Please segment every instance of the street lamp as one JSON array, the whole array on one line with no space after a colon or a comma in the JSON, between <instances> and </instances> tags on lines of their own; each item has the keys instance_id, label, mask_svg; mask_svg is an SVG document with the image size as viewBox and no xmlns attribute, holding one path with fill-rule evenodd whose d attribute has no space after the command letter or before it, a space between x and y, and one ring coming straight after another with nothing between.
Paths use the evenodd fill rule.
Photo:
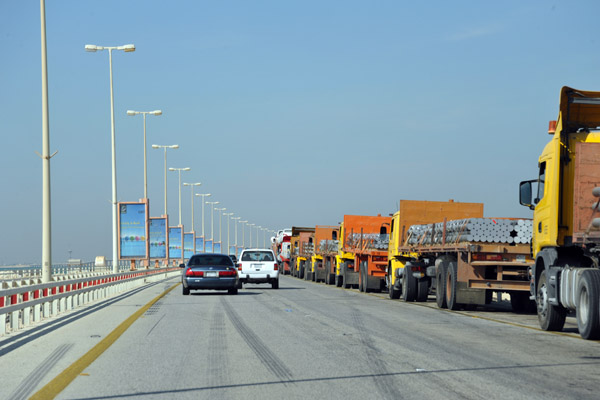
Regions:
<instances>
[{"instance_id":1,"label":"street lamp","mask_svg":"<svg viewBox=\"0 0 600 400\"><path fill-rule=\"evenodd\" d=\"M191 219L192 223L191 227L192 227L191 231L195 232L194 221L194 196L193 187L195 186L199 186L202 184L198 182L199 183L183 183L184 186L190 186L191 192Z\"/></svg>"},{"instance_id":2,"label":"street lamp","mask_svg":"<svg viewBox=\"0 0 600 400\"><path fill-rule=\"evenodd\" d=\"M266 232L270 229L266 228L262 228L263 234L263 247L266 248Z\"/></svg>"},{"instance_id":3,"label":"street lamp","mask_svg":"<svg viewBox=\"0 0 600 400\"><path fill-rule=\"evenodd\" d=\"M234 244L236 248L236 253L237 251L238 242L237 237L238 239L237 230L238 220L242 219L240 218L242 217L232 217L231 219L235 221L235 237Z\"/></svg>"},{"instance_id":4,"label":"street lamp","mask_svg":"<svg viewBox=\"0 0 600 400\"><path fill-rule=\"evenodd\" d=\"M164 148L164 215L168 215L167 208L167 149L178 149L180 145L174 144L176 145L159 145L153 144L152 147L154 149Z\"/></svg>"},{"instance_id":5,"label":"street lamp","mask_svg":"<svg viewBox=\"0 0 600 400\"><path fill-rule=\"evenodd\" d=\"M226 254L229 254L230 242L230 227L229 223L232 215L234 215L234 213L224 213L223 215L227 216L227 250Z\"/></svg>"},{"instance_id":6,"label":"street lamp","mask_svg":"<svg viewBox=\"0 0 600 400\"><path fill-rule=\"evenodd\" d=\"M219 243L221 243L221 248L222 246L222 234L221 236L222 229L221 218L223 214L222 212L227 210L225 209L227 208L216 208L215 210L219 211Z\"/></svg>"},{"instance_id":7,"label":"street lamp","mask_svg":"<svg viewBox=\"0 0 600 400\"><path fill-rule=\"evenodd\" d=\"M246 227L242 226L242 248L245 248L245 228ZM240 220L239 223L244 224L245 224L249 221L245 220Z\"/></svg>"},{"instance_id":8,"label":"street lamp","mask_svg":"<svg viewBox=\"0 0 600 400\"><path fill-rule=\"evenodd\" d=\"M252 224L248 223L247 226L250 227L249 232L250 233L249 240L249 247L252 248L252 227L256 225L253 222Z\"/></svg>"},{"instance_id":9,"label":"street lamp","mask_svg":"<svg viewBox=\"0 0 600 400\"><path fill-rule=\"evenodd\" d=\"M181 172L184 171L188 171L192 168L188 167L184 167L186 168L169 168L169 171L178 171L179 179L179 224L181 227L182 223L181 206L182 206L181 201Z\"/></svg>"},{"instance_id":10,"label":"street lamp","mask_svg":"<svg viewBox=\"0 0 600 400\"><path fill-rule=\"evenodd\" d=\"M196 194L196 196L202 197L202 237L204 241L205 239L205 234L204 225L205 227L204 220L204 210L205 198L211 196L211 194L209 193L207 194Z\"/></svg>"},{"instance_id":11,"label":"street lamp","mask_svg":"<svg viewBox=\"0 0 600 400\"><path fill-rule=\"evenodd\" d=\"M138 111L128 110L126 115L133 116L140 114L143 114L144 132L144 199L148 198L147 193L147 155L146 150L147 146L146 141L146 115L148 114L157 116L162 115L162 110L146 111Z\"/></svg>"},{"instance_id":12,"label":"street lamp","mask_svg":"<svg viewBox=\"0 0 600 400\"><path fill-rule=\"evenodd\" d=\"M219 204L219 201L215 201L213 202L206 202L207 204L211 204L211 240L213 243L214 246L214 206Z\"/></svg>"},{"instance_id":13,"label":"street lamp","mask_svg":"<svg viewBox=\"0 0 600 400\"><path fill-rule=\"evenodd\" d=\"M131 52L135 51L135 46L132 44L111 47L86 44L84 49L89 52L95 52L99 50L108 50L109 54L110 86L111 110L111 136L112 170L112 212L113 216L112 220L113 228L113 273L118 273L118 242L117 201L116 161L115 125L114 116L113 74L112 69L112 50L121 50L125 52Z\"/></svg>"},{"instance_id":14,"label":"street lamp","mask_svg":"<svg viewBox=\"0 0 600 400\"><path fill-rule=\"evenodd\" d=\"M263 227L256 225L258 226L255 226L257 230L256 233L256 246L258 249L259 245L259 230L263 229L261 228Z\"/></svg>"}]
</instances>

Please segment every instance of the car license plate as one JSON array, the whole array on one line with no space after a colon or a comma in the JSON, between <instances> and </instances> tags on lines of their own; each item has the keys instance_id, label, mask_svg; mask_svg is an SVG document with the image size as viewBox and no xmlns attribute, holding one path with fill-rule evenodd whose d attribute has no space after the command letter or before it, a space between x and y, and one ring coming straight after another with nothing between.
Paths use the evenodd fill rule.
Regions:
<instances>
[{"instance_id":1,"label":"car license plate","mask_svg":"<svg viewBox=\"0 0 600 400\"><path fill-rule=\"evenodd\" d=\"M209 271L205 273L205 276L208 277L218 277L218 272L216 271Z\"/></svg>"},{"instance_id":2,"label":"car license plate","mask_svg":"<svg viewBox=\"0 0 600 400\"><path fill-rule=\"evenodd\" d=\"M251 264L251 267L256 268L258 270L264 265L262 264Z\"/></svg>"}]
</instances>

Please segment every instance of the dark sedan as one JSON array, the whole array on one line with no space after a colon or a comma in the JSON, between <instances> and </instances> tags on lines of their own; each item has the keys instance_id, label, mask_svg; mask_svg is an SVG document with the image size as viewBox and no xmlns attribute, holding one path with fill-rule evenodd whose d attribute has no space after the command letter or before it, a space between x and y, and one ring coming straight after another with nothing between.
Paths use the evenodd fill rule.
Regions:
<instances>
[{"instance_id":1,"label":"dark sedan","mask_svg":"<svg viewBox=\"0 0 600 400\"><path fill-rule=\"evenodd\" d=\"M189 260L187 264L180 264L183 269L182 276L183 295L189 295L190 290L228 290L228 294L237 294L239 285L238 276L233 261L228 255L220 254L195 254Z\"/></svg>"}]
</instances>

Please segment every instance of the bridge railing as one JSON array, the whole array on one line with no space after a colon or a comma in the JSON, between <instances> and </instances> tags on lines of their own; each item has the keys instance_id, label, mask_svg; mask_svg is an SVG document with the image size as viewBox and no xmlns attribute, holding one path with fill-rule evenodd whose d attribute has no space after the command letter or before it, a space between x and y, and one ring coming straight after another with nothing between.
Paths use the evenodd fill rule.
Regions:
<instances>
[{"instance_id":1,"label":"bridge railing","mask_svg":"<svg viewBox=\"0 0 600 400\"><path fill-rule=\"evenodd\" d=\"M181 269L177 267L147 269L131 271L115 274L106 274L73 279L61 280L48 283L28 285L0 290L0 336L23 329L46 319L51 318L82 305L97 301L140 286L146 283L156 281L181 274Z\"/></svg>"}]
</instances>

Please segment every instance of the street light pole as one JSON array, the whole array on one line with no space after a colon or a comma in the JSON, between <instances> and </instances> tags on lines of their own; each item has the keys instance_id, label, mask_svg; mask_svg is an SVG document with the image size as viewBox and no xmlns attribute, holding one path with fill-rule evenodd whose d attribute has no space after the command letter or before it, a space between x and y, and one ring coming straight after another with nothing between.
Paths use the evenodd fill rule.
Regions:
<instances>
[{"instance_id":1,"label":"street light pole","mask_svg":"<svg viewBox=\"0 0 600 400\"><path fill-rule=\"evenodd\" d=\"M213 202L206 202L207 204L211 204L211 241L213 244L214 247L214 206L219 204L218 200Z\"/></svg>"},{"instance_id":2,"label":"street light pole","mask_svg":"<svg viewBox=\"0 0 600 400\"><path fill-rule=\"evenodd\" d=\"M259 245L259 230L263 228L262 227L257 225L256 228L257 229L256 236L256 246L258 249Z\"/></svg>"},{"instance_id":3,"label":"street light pole","mask_svg":"<svg viewBox=\"0 0 600 400\"><path fill-rule=\"evenodd\" d=\"M250 223L246 225L249 227L250 227L249 232L250 233L249 240L249 247L252 248L252 227L256 225L254 223L250 224Z\"/></svg>"},{"instance_id":4,"label":"street light pole","mask_svg":"<svg viewBox=\"0 0 600 400\"><path fill-rule=\"evenodd\" d=\"M238 220L242 219L240 218L242 217L232 217L231 219L235 221L235 237L234 244L236 248L236 252L237 252L238 240L237 241L238 236L237 232Z\"/></svg>"},{"instance_id":5,"label":"street light pole","mask_svg":"<svg viewBox=\"0 0 600 400\"><path fill-rule=\"evenodd\" d=\"M249 221L245 220L240 220L239 222L243 225L242 228L242 248L245 248L245 227L244 225Z\"/></svg>"},{"instance_id":6,"label":"street light pole","mask_svg":"<svg viewBox=\"0 0 600 400\"><path fill-rule=\"evenodd\" d=\"M230 248L230 225L229 223L232 215L234 215L234 213L224 213L223 215L227 216L227 250L226 254L229 254Z\"/></svg>"},{"instance_id":7,"label":"street light pole","mask_svg":"<svg viewBox=\"0 0 600 400\"><path fill-rule=\"evenodd\" d=\"M226 211L226 208L216 208L217 211L219 211L219 242L221 245L221 249L222 247L222 221L221 223L222 219L221 218L223 214L223 211Z\"/></svg>"},{"instance_id":8,"label":"street light pole","mask_svg":"<svg viewBox=\"0 0 600 400\"><path fill-rule=\"evenodd\" d=\"M178 171L179 177L179 224L181 227L182 223L182 215L181 210L182 206L181 199L181 172L184 171L188 171L192 168L188 167L184 167L186 168L169 168L169 171Z\"/></svg>"},{"instance_id":9,"label":"street light pole","mask_svg":"<svg viewBox=\"0 0 600 400\"><path fill-rule=\"evenodd\" d=\"M43 178L42 193L42 278L42 283L49 283L52 279L51 235L51 199L50 160L56 153L50 155L49 120L48 87L47 58L46 31L45 6L45 0L40 0L41 32L41 62L42 84L42 132L42 174Z\"/></svg>"},{"instance_id":10,"label":"street light pole","mask_svg":"<svg viewBox=\"0 0 600 400\"><path fill-rule=\"evenodd\" d=\"M164 213L165 217L168 213L167 208L167 149L178 149L180 145L174 144L176 145L157 145L153 144L152 147L154 149L164 148Z\"/></svg>"},{"instance_id":11,"label":"street light pole","mask_svg":"<svg viewBox=\"0 0 600 400\"><path fill-rule=\"evenodd\" d=\"M204 225L205 227L204 218L204 210L205 198L211 196L211 194L209 193L207 194L196 194L196 196L202 197L202 236L204 241L205 239L205 230Z\"/></svg>"},{"instance_id":12,"label":"street light pole","mask_svg":"<svg viewBox=\"0 0 600 400\"><path fill-rule=\"evenodd\" d=\"M140 114L143 114L144 138L144 198L146 199L148 198L147 193L147 152L146 129L146 115L148 114L157 116L162 114L162 110L146 111L138 111L128 110L126 115L133 116Z\"/></svg>"},{"instance_id":13,"label":"street light pole","mask_svg":"<svg viewBox=\"0 0 600 400\"><path fill-rule=\"evenodd\" d=\"M135 47L132 43L127 45L110 47L91 45L85 45L85 50L89 52L95 52L98 50L108 50L109 54L110 84L111 110L111 143L112 165L112 212L113 216L112 220L113 228L113 273L118 273L118 231L117 188L116 165L116 149L115 132L114 109L113 79L112 62L112 50L122 50L126 52L131 52L135 51Z\"/></svg>"},{"instance_id":14,"label":"street light pole","mask_svg":"<svg viewBox=\"0 0 600 400\"><path fill-rule=\"evenodd\" d=\"M191 231L195 232L194 219L194 189L193 191L194 186L199 186L202 184L198 182L199 183L183 183L184 186L190 186L191 192L191 220L192 224L191 227Z\"/></svg>"}]
</instances>

